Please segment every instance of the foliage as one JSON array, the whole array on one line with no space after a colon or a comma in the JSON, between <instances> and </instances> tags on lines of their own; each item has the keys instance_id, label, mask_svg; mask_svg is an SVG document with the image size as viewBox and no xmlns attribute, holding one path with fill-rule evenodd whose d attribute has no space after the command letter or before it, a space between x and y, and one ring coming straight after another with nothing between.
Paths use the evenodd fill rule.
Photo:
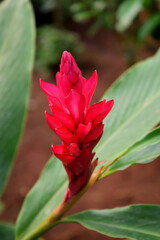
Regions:
<instances>
[{"instance_id":1,"label":"foliage","mask_svg":"<svg viewBox=\"0 0 160 240\"><path fill-rule=\"evenodd\" d=\"M1 17L0 26L1 31L0 42L0 80L1 84L0 93L0 159L0 195L2 192L5 184L10 172L14 157L16 153L22 130L23 130L24 123L29 95L29 91L31 72L33 66L34 48L34 25L32 11L31 7L28 1L22 0L23 1L15 0L14 2L11 0L7 0L0 4L0 13Z\"/></svg>"},{"instance_id":2,"label":"foliage","mask_svg":"<svg viewBox=\"0 0 160 240\"><path fill-rule=\"evenodd\" d=\"M115 29L119 32L123 32L130 33L136 33L136 38L141 41L142 41L147 37L151 35L155 38L160 38L159 30L160 22L160 5L159 0L126 0L122 1L118 0L109 1L103 0L74 0L76 1L70 0L65 1L63 0L46 0L48 1L40 0L32 0L36 13L37 11L41 14L52 13L52 17L50 19L50 24L52 24L52 20L56 25L65 23L65 20L69 18L76 22L88 23L89 27L88 32L91 35L96 34L101 27ZM39 15L38 18L43 18L43 16ZM42 20L37 18L37 22Z\"/></svg>"},{"instance_id":3,"label":"foliage","mask_svg":"<svg viewBox=\"0 0 160 240\"><path fill-rule=\"evenodd\" d=\"M102 27L112 28L114 24L114 16L113 12L115 9L116 5L119 1L118 0L114 1L96 0L89 0L85 1L74 1L76 2L72 4L70 8L72 15L74 21L78 22L82 22L86 21L91 20L92 23L89 29L89 34L94 34Z\"/></svg>"},{"instance_id":4,"label":"foliage","mask_svg":"<svg viewBox=\"0 0 160 240\"><path fill-rule=\"evenodd\" d=\"M156 38L160 37L159 31L160 23L160 7L159 0L124 0L119 6L117 10L116 17L117 20L116 27L117 30L123 32L129 29L134 23L134 21L138 18L136 26L135 26L137 34L137 38L141 41L145 39L147 36L151 35Z\"/></svg>"},{"instance_id":5,"label":"foliage","mask_svg":"<svg viewBox=\"0 0 160 240\"><path fill-rule=\"evenodd\" d=\"M145 136L142 140L139 141L127 150L124 155L123 155L109 167L107 171L107 175L117 171L126 169L128 167L137 163L148 163L152 161L159 156L160 156L160 127L158 127Z\"/></svg>"},{"instance_id":6,"label":"foliage","mask_svg":"<svg viewBox=\"0 0 160 240\"><path fill-rule=\"evenodd\" d=\"M61 55L64 50L68 50L69 51L76 56L80 53L82 49L82 45L79 40L79 38L77 34L66 30L61 30L56 28L49 25L48 26L44 26L39 28L37 34L37 52L36 57L38 65L45 67L47 66L50 67L56 65L60 62Z\"/></svg>"},{"instance_id":7,"label":"foliage","mask_svg":"<svg viewBox=\"0 0 160 240\"><path fill-rule=\"evenodd\" d=\"M146 240L160 240L160 217L159 219L160 211L160 205L132 205L130 206L112 209L100 210L91 210L79 213L63 219L62 222L66 223L67 222L72 222L79 223L85 227L111 237L125 238L129 238L135 240L145 239Z\"/></svg>"},{"instance_id":8,"label":"foliage","mask_svg":"<svg viewBox=\"0 0 160 240\"><path fill-rule=\"evenodd\" d=\"M27 0L6 0L0 4L0 14L1 18L0 25L0 29L1 33L0 38L0 86L1 84L0 93L0 196L3 190L10 173L14 158L17 150L24 125L29 95L30 81L34 55L34 38L35 36L33 15L31 6ZM14 230L13 225L1 223L0 226L0 239L7 240L14 240ZM0 213L3 209L3 205L0 200Z\"/></svg>"},{"instance_id":9,"label":"foliage","mask_svg":"<svg viewBox=\"0 0 160 240\"><path fill-rule=\"evenodd\" d=\"M116 15L117 19L117 23L116 27L118 31L123 31L129 28L133 21L140 11L142 11L143 7L142 1L136 0L126 0L121 3L117 11Z\"/></svg>"},{"instance_id":10,"label":"foliage","mask_svg":"<svg viewBox=\"0 0 160 240\"><path fill-rule=\"evenodd\" d=\"M24 236L28 233L29 233L47 217L51 212L62 200L67 187L67 176L64 169L63 168L61 163L54 157L52 157L48 162L45 167L39 179L28 195L28 197L26 198L18 218L17 223L16 230L17 238L21 240L20 236Z\"/></svg>"},{"instance_id":11,"label":"foliage","mask_svg":"<svg viewBox=\"0 0 160 240\"><path fill-rule=\"evenodd\" d=\"M26 197L17 221L16 228L16 240L22 240L41 239L38 237L52 227L62 223L74 222L79 223L87 228L112 237L124 237L135 239L158 240L160 237L160 231L159 227L160 223L160 206L156 205L136 205L113 209L97 210L90 210L67 217L63 218L63 216L96 181L113 173L126 168L137 163L147 163L160 156L160 127L156 127L160 120L160 50L152 57L134 66L123 74L103 96L106 100L115 99L115 106L107 119L104 130L103 136L95 149L96 155L102 162L95 170L88 181L85 186L68 201L63 199L67 186L67 177L60 161L53 157L47 163L38 181ZM0 194L3 190L10 172L23 128L28 99L31 74L33 65L34 49L34 39L35 33L32 9L28 0L6 0L0 4L0 13L1 17L0 28L1 32L0 39L0 79L1 83L0 96ZM67 49L75 55L79 46L78 43L74 45L77 36L69 34L47 26L38 31L39 38L38 44L45 39L46 45L43 49L41 59L45 60L49 66L55 64L62 51ZM156 1L145 0L140 4L134 0L134 7L127 17L131 16L128 27L140 11L141 6L145 9L151 8L151 12L156 13L149 23L143 29L141 34L142 38L148 34L153 30L152 22L158 26L159 22L159 16L154 8L157 7ZM0 223L0 239L7 240L14 240L15 231L12 224ZM104 1L94 1L93 9L89 10L89 15L79 17L86 20L91 17L97 17L100 13L100 9L108 9ZM91 1L83 2L86 10L90 6ZM72 11L76 11L77 6L84 8L83 5L73 5ZM0 212L3 208L1 202L0 201ZM123 9L132 5L132 1ZM60 53L56 54L58 49L60 49ZM53 51L50 49L54 44ZM68 45L65 45L67 39Z\"/></svg>"},{"instance_id":12,"label":"foliage","mask_svg":"<svg viewBox=\"0 0 160 240\"><path fill-rule=\"evenodd\" d=\"M159 108L160 96L160 71L159 67L160 61L160 51L155 56L141 63L137 64L121 76L119 80L105 93L104 98L108 99L115 98L115 106L114 108L108 117L103 136L100 142L96 148L97 157L101 160L109 160L103 163L103 165L105 170L101 177L104 177L111 173L130 166L136 163L142 163L142 159L138 159L142 154L146 155L146 160L152 160L159 155L159 128L156 129L148 134L149 130L160 121L160 112ZM53 225L51 224L47 227L50 215L62 199L67 187L67 178L65 177L64 170L61 163L53 157L48 163L42 173L42 175L25 200L23 207L18 219L16 232L17 236L17 239L30 239L26 236L30 236L43 226L45 231ZM136 151L135 158L132 157L131 153ZM61 177L57 179L56 174L57 172ZM150 148L149 153L152 155L148 157L148 148ZM46 183L52 182L53 186ZM113 164L118 164L118 160L120 161L118 166ZM54 175L56 180L52 180ZM48 194L44 194L47 190ZM134 230L131 231L133 235ZM110 166L108 169L108 163ZM46 223L46 229L44 226Z\"/></svg>"},{"instance_id":13,"label":"foliage","mask_svg":"<svg viewBox=\"0 0 160 240\"><path fill-rule=\"evenodd\" d=\"M151 35L156 38L160 37L158 29L160 25L160 9L159 0L129 0L121 1L117 0L111 1L99 0L101 1L94 0L80 1L78 0L72 3L70 8L72 15L73 20L77 22L83 22L90 21L89 33L94 34L102 27L110 28L114 28L120 32L128 32L128 28L131 34L134 28L134 32L136 31L137 38L141 41L145 39L147 36ZM137 20L137 22L134 21Z\"/></svg>"}]
</instances>

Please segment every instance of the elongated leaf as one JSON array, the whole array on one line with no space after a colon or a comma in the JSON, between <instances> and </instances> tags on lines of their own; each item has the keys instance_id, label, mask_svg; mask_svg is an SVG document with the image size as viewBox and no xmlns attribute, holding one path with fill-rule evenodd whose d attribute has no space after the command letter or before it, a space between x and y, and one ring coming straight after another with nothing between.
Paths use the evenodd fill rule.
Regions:
<instances>
[{"instance_id":1,"label":"elongated leaf","mask_svg":"<svg viewBox=\"0 0 160 240\"><path fill-rule=\"evenodd\" d=\"M124 74L120 78L109 90L103 97L107 99L114 99L115 103L113 108L111 112L105 121L105 126L103 135L95 150L97 154L95 155L101 160L113 160L121 155L130 147L136 142L146 135L149 130L160 121L160 54L160 50L155 56L134 66Z\"/></svg>"},{"instance_id":2,"label":"elongated leaf","mask_svg":"<svg viewBox=\"0 0 160 240\"><path fill-rule=\"evenodd\" d=\"M112 209L102 210L93 210L82 212L66 218L60 222L72 222L79 223L85 227L111 237L128 238L139 240L160 240L160 205L133 205L130 206Z\"/></svg>"},{"instance_id":3,"label":"elongated leaf","mask_svg":"<svg viewBox=\"0 0 160 240\"><path fill-rule=\"evenodd\" d=\"M138 14L143 8L143 5L141 0L126 0L122 2L119 7L116 14L117 21L116 25L116 29L119 31L125 31L132 23L135 18Z\"/></svg>"},{"instance_id":4,"label":"elongated leaf","mask_svg":"<svg viewBox=\"0 0 160 240\"><path fill-rule=\"evenodd\" d=\"M67 177L65 172L60 161L54 157L50 159L50 160L43 171L39 180L29 193L25 201L22 209L18 218L17 224L16 227L16 239L21 239L22 235L24 237L25 235L33 229L47 217L58 204L62 201L64 194L65 191L67 187Z\"/></svg>"},{"instance_id":5,"label":"elongated leaf","mask_svg":"<svg viewBox=\"0 0 160 240\"><path fill-rule=\"evenodd\" d=\"M13 240L15 239L15 235L14 226L11 224L5 223L7 224L3 223L4 224L0 223L0 239L3 240Z\"/></svg>"},{"instance_id":6,"label":"elongated leaf","mask_svg":"<svg viewBox=\"0 0 160 240\"><path fill-rule=\"evenodd\" d=\"M132 165L138 163L147 163L152 161L159 156L160 156L160 127L157 128L149 133L149 134L140 141L138 142L128 150L126 154L123 156L109 168L105 174L106 175L108 175L119 170L123 170Z\"/></svg>"},{"instance_id":7,"label":"elongated leaf","mask_svg":"<svg viewBox=\"0 0 160 240\"><path fill-rule=\"evenodd\" d=\"M31 6L27 0L6 0L0 4L0 195L1 193L10 171L11 167L17 148L24 123L24 119L28 100L31 72L33 65L34 41L34 24Z\"/></svg>"}]
</instances>

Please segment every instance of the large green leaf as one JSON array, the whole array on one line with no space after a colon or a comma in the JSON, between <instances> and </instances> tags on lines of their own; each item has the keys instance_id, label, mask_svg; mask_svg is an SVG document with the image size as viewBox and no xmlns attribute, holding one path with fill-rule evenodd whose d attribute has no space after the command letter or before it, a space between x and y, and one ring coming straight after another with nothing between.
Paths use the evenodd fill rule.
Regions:
<instances>
[{"instance_id":1,"label":"large green leaf","mask_svg":"<svg viewBox=\"0 0 160 240\"><path fill-rule=\"evenodd\" d=\"M32 230L47 217L58 204L62 201L64 194L65 191L67 187L67 177L65 172L60 161L54 157L50 159L41 175L40 179L38 181L32 189L28 195L25 201L19 216L18 219L16 227L16 233L17 239L21 239L21 237L23 237Z\"/></svg>"},{"instance_id":2,"label":"large green leaf","mask_svg":"<svg viewBox=\"0 0 160 240\"><path fill-rule=\"evenodd\" d=\"M6 223L7 224L3 223L4 224L0 223L0 239L3 240L13 240L15 239L15 235L14 226L10 224Z\"/></svg>"},{"instance_id":3,"label":"large green leaf","mask_svg":"<svg viewBox=\"0 0 160 240\"><path fill-rule=\"evenodd\" d=\"M72 222L79 223L85 227L111 237L128 238L138 240L160 240L160 205L134 205L130 206L112 209L102 210L91 210L79 213L64 219L60 222Z\"/></svg>"},{"instance_id":4,"label":"large green leaf","mask_svg":"<svg viewBox=\"0 0 160 240\"><path fill-rule=\"evenodd\" d=\"M121 77L119 81L114 84L110 91L106 94L108 99L115 98L115 107L107 118L106 121L106 126L104 132L104 136L101 142L97 148L98 156L102 159L110 159L109 156L113 159L127 149L137 141L153 126L159 121L160 117L159 109L160 97L160 70L159 66L160 62L160 52L156 56L146 61L135 66ZM55 158L52 158L45 167L40 178L27 197L23 205L23 207L19 216L17 224L16 233L17 239L20 239L25 236L30 232L44 220L60 202L62 200L67 184L67 178L61 162ZM137 126L138 130L135 130Z\"/></svg>"},{"instance_id":5,"label":"large green leaf","mask_svg":"<svg viewBox=\"0 0 160 240\"><path fill-rule=\"evenodd\" d=\"M27 0L6 0L0 4L0 195L1 193L10 171L11 167L19 142L22 129L23 129L29 93L29 88L31 75L31 71L33 66L34 48L34 24L31 6Z\"/></svg>"},{"instance_id":6,"label":"large green leaf","mask_svg":"<svg viewBox=\"0 0 160 240\"><path fill-rule=\"evenodd\" d=\"M132 23L135 18L138 14L143 8L142 0L126 0L122 2L119 7L116 14L117 21L116 25L116 29L119 31L125 31Z\"/></svg>"},{"instance_id":7,"label":"large green leaf","mask_svg":"<svg viewBox=\"0 0 160 240\"><path fill-rule=\"evenodd\" d=\"M128 150L126 154L119 159L118 161L111 165L111 166L104 175L108 175L114 172L121 170L123 170L132 165L138 163L148 163L152 161L159 156L160 156L160 126L152 131L140 141L138 142Z\"/></svg>"},{"instance_id":8,"label":"large green leaf","mask_svg":"<svg viewBox=\"0 0 160 240\"><path fill-rule=\"evenodd\" d=\"M98 156L100 160L113 160L123 154L130 147L136 142L146 135L149 130L160 121L160 54L160 50L156 55L147 60L140 63L130 68L127 72L122 75L118 81L108 90L104 96L107 100L114 99L115 103L113 109L104 122L104 132L102 137L95 149L97 158Z\"/></svg>"}]
</instances>

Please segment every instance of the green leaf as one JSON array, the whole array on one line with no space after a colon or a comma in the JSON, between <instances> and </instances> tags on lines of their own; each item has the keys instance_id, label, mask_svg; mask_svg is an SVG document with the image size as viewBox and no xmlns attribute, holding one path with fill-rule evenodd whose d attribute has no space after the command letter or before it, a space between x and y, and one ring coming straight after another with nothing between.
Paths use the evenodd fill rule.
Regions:
<instances>
[{"instance_id":1,"label":"green leaf","mask_svg":"<svg viewBox=\"0 0 160 240\"><path fill-rule=\"evenodd\" d=\"M21 237L23 237L41 223L63 199L64 193L67 187L67 176L65 171L62 166L62 164L59 160L54 157L50 159L42 173L39 180L38 181L32 189L25 200L19 216L18 219L16 226L16 239L21 239Z\"/></svg>"},{"instance_id":2,"label":"green leaf","mask_svg":"<svg viewBox=\"0 0 160 240\"><path fill-rule=\"evenodd\" d=\"M154 29L160 25L160 14L159 12L153 15L146 21L144 23L140 28L138 34L138 38L141 42L142 41L154 31Z\"/></svg>"},{"instance_id":3,"label":"green leaf","mask_svg":"<svg viewBox=\"0 0 160 240\"><path fill-rule=\"evenodd\" d=\"M130 148L128 150L118 161L111 165L105 174L106 175L108 175L114 172L121 170L123 170L132 165L138 163L148 163L152 161L159 156L160 156L160 126L152 131L140 141L135 144Z\"/></svg>"},{"instance_id":4,"label":"green leaf","mask_svg":"<svg viewBox=\"0 0 160 240\"><path fill-rule=\"evenodd\" d=\"M27 0L6 0L0 4L0 14L1 18L0 23L0 90L0 195L4 187L6 181L10 172L14 157L17 149L24 123L28 101L31 72L33 66L34 48L34 24L31 6Z\"/></svg>"},{"instance_id":5,"label":"green leaf","mask_svg":"<svg viewBox=\"0 0 160 240\"><path fill-rule=\"evenodd\" d=\"M148 131L160 121L160 54L160 50L156 55L147 60L137 64L129 69L128 71L121 76L119 80L115 82L111 88L105 94L103 98L106 98L106 100L112 99L116 100L114 106L110 113L107 117L104 122L104 132L102 137L95 149L96 155L100 160L106 160L111 161L119 157L126 152L126 150L134 144L145 136Z\"/></svg>"},{"instance_id":6,"label":"green leaf","mask_svg":"<svg viewBox=\"0 0 160 240\"><path fill-rule=\"evenodd\" d=\"M0 239L3 240L12 240L16 239L13 237L15 237L14 226L11 224L5 223L7 224L1 223L0 224Z\"/></svg>"},{"instance_id":7,"label":"green leaf","mask_svg":"<svg viewBox=\"0 0 160 240\"><path fill-rule=\"evenodd\" d=\"M117 21L116 25L116 29L119 31L124 31L128 28L129 28L135 18L143 8L143 5L141 0L126 0L122 2L119 7L116 14Z\"/></svg>"},{"instance_id":8,"label":"green leaf","mask_svg":"<svg viewBox=\"0 0 160 240\"><path fill-rule=\"evenodd\" d=\"M89 10L87 11L86 9L85 11L76 13L73 17L74 20L78 22L82 22L87 20L93 17L94 17L95 13L95 11L93 10Z\"/></svg>"},{"instance_id":9,"label":"green leaf","mask_svg":"<svg viewBox=\"0 0 160 240\"><path fill-rule=\"evenodd\" d=\"M60 223L65 222L65 223L72 222L79 223L85 227L111 237L128 238L139 240L160 240L160 205L131 205L133 206L122 207L113 209L101 210L91 210L79 213L63 219Z\"/></svg>"}]
</instances>

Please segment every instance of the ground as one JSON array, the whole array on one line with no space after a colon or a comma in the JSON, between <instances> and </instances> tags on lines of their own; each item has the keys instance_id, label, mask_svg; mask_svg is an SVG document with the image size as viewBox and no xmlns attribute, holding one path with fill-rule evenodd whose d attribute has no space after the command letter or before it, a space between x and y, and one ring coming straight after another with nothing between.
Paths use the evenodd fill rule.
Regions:
<instances>
[{"instance_id":1,"label":"ground","mask_svg":"<svg viewBox=\"0 0 160 240\"><path fill-rule=\"evenodd\" d=\"M44 114L44 110L49 108L46 97L39 87L39 77L51 82L55 82L55 74L47 74L44 72L34 71L32 82L31 96L28 111L28 115L24 132L20 146L11 175L3 195L3 200L5 203L5 210L1 216L1 220L10 221L15 221L22 205L24 198L38 178L42 169L52 153L50 147L52 143L58 143L58 140L48 126L45 120ZM114 174L98 182L69 212L69 214L91 208L102 209L141 203L156 204L160 204L160 163L158 159L150 164L132 166L126 170ZM125 55L124 46L120 42L120 38L112 31L99 32L98 38L91 39L87 39L85 43L87 47L83 57L83 61L80 65L83 74L87 79L95 69L97 69L99 78L98 85L94 97L93 102L97 102L104 92L111 84L128 66ZM83 240L88 239L97 240L109 240L110 238L84 228L76 224L64 224L56 227L44 235L45 240ZM155 49L148 45L141 50L137 50L138 54L135 60L143 59L153 54Z\"/></svg>"}]
</instances>

